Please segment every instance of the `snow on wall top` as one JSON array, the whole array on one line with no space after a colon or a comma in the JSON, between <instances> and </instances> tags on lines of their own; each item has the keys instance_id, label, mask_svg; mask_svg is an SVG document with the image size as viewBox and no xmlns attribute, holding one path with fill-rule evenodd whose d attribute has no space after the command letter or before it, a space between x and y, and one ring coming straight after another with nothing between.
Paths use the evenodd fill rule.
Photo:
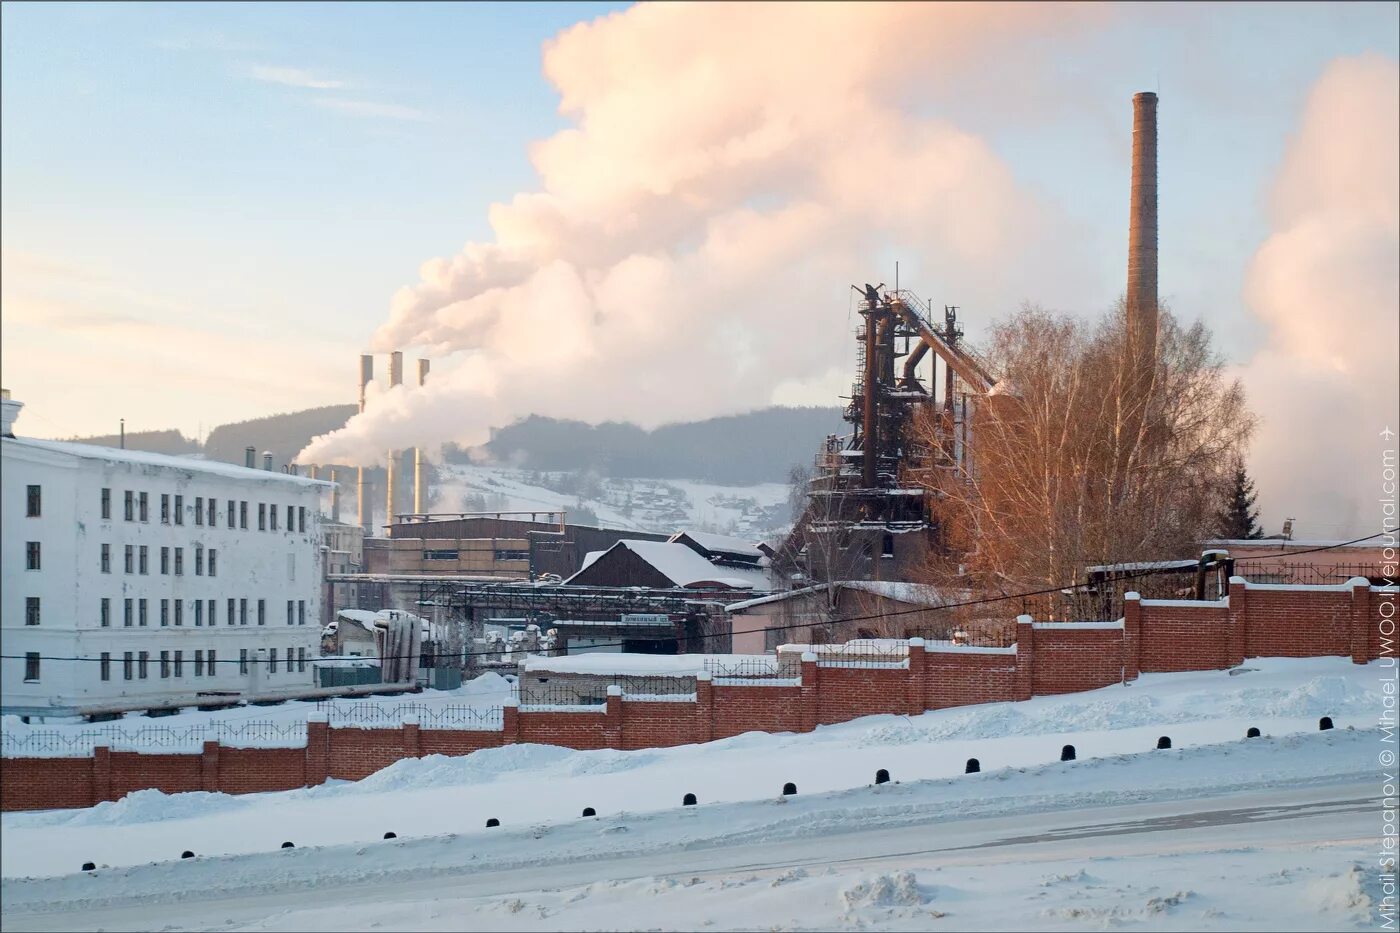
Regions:
<instances>
[{"instance_id":1,"label":"snow on wall top","mask_svg":"<svg viewBox=\"0 0 1400 933\"><path fill-rule=\"evenodd\" d=\"M523 672L536 672L641 676L692 676L707 670L707 662L713 661L720 667L742 665L747 672L752 672L756 665L766 664L772 673L777 673L777 657L762 655L716 655L700 654L664 655L613 653L591 653L580 655L553 657L527 656L523 663Z\"/></svg>"},{"instance_id":2,"label":"snow on wall top","mask_svg":"<svg viewBox=\"0 0 1400 933\"><path fill-rule=\"evenodd\" d=\"M713 564L686 545L674 543L623 539L616 542L606 553L620 548L630 550L678 587L687 587L702 583L715 583L738 589L763 590L768 587L766 573L756 569L721 566ZM569 584L603 555L591 551L579 571L564 582Z\"/></svg>"},{"instance_id":3,"label":"snow on wall top","mask_svg":"<svg viewBox=\"0 0 1400 933\"><path fill-rule=\"evenodd\" d=\"M246 480L267 480L319 487L330 487L331 483L293 474L251 468L218 461L69 442L16 437L3 439L6 445L15 445L83 459L181 470Z\"/></svg>"}]
</instances>

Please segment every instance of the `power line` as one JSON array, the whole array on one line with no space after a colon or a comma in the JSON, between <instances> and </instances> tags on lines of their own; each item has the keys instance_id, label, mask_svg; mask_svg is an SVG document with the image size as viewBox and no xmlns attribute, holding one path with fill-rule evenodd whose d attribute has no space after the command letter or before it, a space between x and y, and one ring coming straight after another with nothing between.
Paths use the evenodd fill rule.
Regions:
<instances>
[{"instance_id":1,"label":"power line","mask_svg":"<svg viewBox=\"0 0 1400 933\"><path fill-rule=\"evenodd\" d=\"M1031 591L986 597L934 606L922 606L905 609L817 622L765 628L764 631L782 631L801 630L847 623L878 620L915 613L934 612L1019 599L1083 589L1091 585L1086 583L1074 583ZM1394 530L1389 529L1351 540L1301 550L1282 552L1249 558L1255 560L1300 556L1306 554L1327 551L1360 543L1387 534L1393 534ZM691 642L723 637L730 633L711 633L685 637L675 636L652 639L659 641ZM40 656L38 660L61 661L101 662L103 658L83 657ZM1157 575L1160 571L1148 569L1117 577L1116 582ZM205 663L253 665L263 663L253 658L238 658ZM504 652L496 650L451 655L464 658L498 656ZM404 660L413 656L385 655L372 660ZM619 642L596 644L590 647L625 647L626 642ZM25 659L26 655L0 655L4 659ZM125 662L124 658L107 658L108 663ZM264 659L270 666L273 662L269 659ZM772 594L778 598L786 594Z\"/></svg>"}]
</instances>

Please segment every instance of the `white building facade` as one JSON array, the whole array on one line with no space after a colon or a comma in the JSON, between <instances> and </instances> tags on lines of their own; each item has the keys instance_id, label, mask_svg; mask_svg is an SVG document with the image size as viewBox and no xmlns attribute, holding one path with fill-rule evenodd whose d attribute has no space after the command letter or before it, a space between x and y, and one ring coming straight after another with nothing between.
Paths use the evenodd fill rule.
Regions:
<instances>
[{"instance_id":1,"label":"white building facade","mask_svg":"<svg viewBox=\"0 0 1400 933\"><path fill-rule=\"evenodd\" d=\"M275 698L309 691L314 685L313 659L319 655L322 545L318 501L324 483L297 475L215 462L95 446L6 436L0 439L0 656L0 712L40 717L188 705L216 697Z\"/></svg>"}]
</instances>

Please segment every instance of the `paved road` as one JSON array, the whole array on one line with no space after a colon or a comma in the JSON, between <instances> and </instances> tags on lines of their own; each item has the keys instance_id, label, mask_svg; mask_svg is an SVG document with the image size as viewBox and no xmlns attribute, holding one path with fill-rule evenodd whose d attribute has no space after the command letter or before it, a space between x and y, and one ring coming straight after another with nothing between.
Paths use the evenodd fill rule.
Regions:
<instances>
[{"instance_id":1,"label":"paved road","mask_svg":"<svg viewBox=\"0 0 1400 933\"><path fill-rule=\"evenodd\" d=\"M1376 827L1374 787L1349 781L1332 785L1023 815L958 819L931 812L927 821L891 829L836 831L817 841L809 839L707 847L679 847L659 853L582 858L555 864L508 868L455 869L428 877L399 875L380 884L326 874L313 884L268 891L279 870L275 859L261 856L209 861L200 868L218 873L225 887L212 895L193 889L171 895L162 885L170 866L142 866L123 874L123 889L138 893L144 884L180 899L158 904L140 902L100 908L83 903L85 876L29 882L6 882L0 919L6 931L91 930L220 930L332 903L342 906L395 899L407 901L450 893L452 897L500 895L651 876L716 876L800 866L905 863L914 858L923 866L1021 863L1106 856L1133 856L1149 847L1155 852L1193 852L1228 846L1350 843L1373 838Z\"/></svg>"}]
</instances>

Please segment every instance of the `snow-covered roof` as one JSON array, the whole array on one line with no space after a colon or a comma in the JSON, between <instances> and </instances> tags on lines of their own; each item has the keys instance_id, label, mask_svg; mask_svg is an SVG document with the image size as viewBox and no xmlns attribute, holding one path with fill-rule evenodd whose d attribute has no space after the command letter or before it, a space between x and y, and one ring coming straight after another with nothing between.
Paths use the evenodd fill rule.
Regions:
<instances>
[{"instance_id":1,"label":"snow-covered roof","mask_svg":"<svg viewBox=\"0 0 1400 933\"><path fill-rule=\"evenodd\" d=\"M1362 541L1353 542L1346 540L1266 538L1258 539L1214 539L1205 543L1210 546L1219 546L1228 548L1261 547L1272 549L1305 548L1339 548L1343 547L1356 548L1378 548L1383 546L1385 540L1383 536L1377 535Z\"/></svg>"},{"instance_id":2,"label":"snow-covered roof","mask_svg":"<svg viewBox=\"0 0 1400 933\"><path fill-rule=\"evenodd\" d=\"M630 550L678 587L692 587L700 584L711 583L733 588L762 591L768 587L767 575L760 569L715 565L684 544L624 539L616 542L605 554L620 549ZM597 552L590 552L584 566L564 583L570 583L603 556Z\"/></svg>"},{"instance_id":3,"label":"snow-covered roof","mask_svg":"<svg viewBox=\"0 0 1400 933\"><path fill-rule=\"evenodd\" d=\"M376 611L353 609L342 609L337 611L337 619L343 619L357 624L366 630L373 631L376 627L387 628L392 620L397 617L416 618L421 622L425 629L430 625L429 621L401 610L388 609Z\"/></svg>"},{"instance_id":4,"label":"snow-covered roof","mask_svg":"<svg viewBox=\"0 0 1400 933\"><path fill-rule=\"evenodd\" d=\"M949 592L931 585L900 581L843 581L838 585L843 588L863 591L889 599L913 605L936 607L945 606L966 599L966 594L958 592Z\"/></svg>"},{"instance_id":5,"label":"snow-covered roof","mask_svg":"<svg viewBox=\"0 0 1400 933\"><path fill-rule=\"evenodd\" d=\"M742 601L726 605L725 610L731 613L744 610L766 604L778 602L794 597L825 591L827 588L827 584L819 584Z\"/></svg>"},{"instance_id":6,"label":"snow-covered roof","mask_svg":"<svg viewBox=\"0 0 1400 933\"><path fill-rule=\"evenodd\" d=\"M6 446L11 445L89 460L158 467L210 474L236 479L284 482L301 485L330 487L331 483L294 474L251 468L219 461L78 443L21 437L3 439Z\"/></svg>"},{"instance_id":7,"label":"snow-covered roof","mask_svg":"<svg viewBox=\"0 0 1400 933\"><path fill-rule=\"evenodd\" d=\"M1198 567L1199 561L1195 559L1143 561L1090 566L1086 568L1087 572L1148 571L1182 569L1194 569Z\"/></svg>"},{"instance_id":8,"label":"snow-covered roof","mask_svg":"<svg viewBox=\"0 0 1400 933\"><path fill-rule=\"evenodd\" d=\"M674 676L694 675L707 669L707 661L714 660L721 667L742 665L751 672L753 665L767 663L775 674L778 670L776 657L765 655L717 655L695 654L667 655L598 652L558 657L529 656L523 660L524 672L537 672L641 676L669 675Z\"/></svg>"},{"instance_id":9,"label":"snow-covered roof","mask_svg":"<svg viewBox=\"0 0 1400 933\"><path fill-rule=\"evenodd\" d=\"M687 537L713 554L730 555L750 560L757 560L765 556L757 544L742 538L705 532L687 530L676 534L668 540L672 543L679 543L682 537Z\"/></svg>"}]
</instances>

